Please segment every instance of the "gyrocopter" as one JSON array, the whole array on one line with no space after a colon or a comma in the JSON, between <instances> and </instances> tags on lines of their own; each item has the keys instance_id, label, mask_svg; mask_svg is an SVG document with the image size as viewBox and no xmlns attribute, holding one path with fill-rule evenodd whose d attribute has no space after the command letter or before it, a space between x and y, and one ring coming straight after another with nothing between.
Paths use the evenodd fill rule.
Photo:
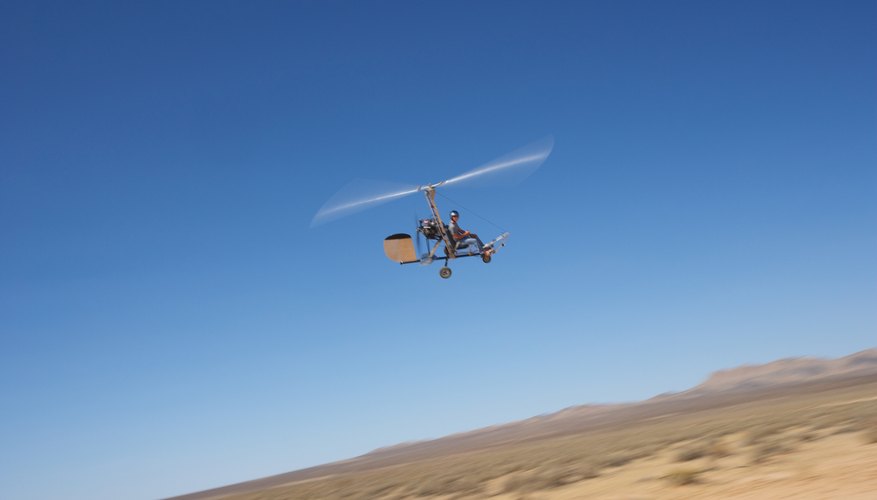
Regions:
<instances>
[{"instance_id":1,"label":"gyrocopter","mask_svg":"<svg viewBox=\"0 0 877 500\"><path fill-rule=\"evenodd\" d=\"M428 265L436 261L443 261L443 265L439 271L441 278L450 278L452 274L449 264L455 259L478 256L485 263L490 263L493 255L505 246L510 233L505 231L484 245L473 233L474 238L466 238L468 231L463 232L456 225L457 211L452 211L450 227L443 219L436 202L437 190L449 187L475 183L482 180L513 181L522 179L537 169L551 153L554 143L553 138L548 137L469 171L443 181L419 185L389 186L385 183L360 180L354 181L343 188L325 203L312 220L311 227L363 210L416 193L423 193L432 217L416 220L417 250L412 235L405 233L393 234L384 239L384 252L389 259L401 265L416 264ZM421 252L421 237L431 245L427 252Z\"/></svg>"}]
</instances>

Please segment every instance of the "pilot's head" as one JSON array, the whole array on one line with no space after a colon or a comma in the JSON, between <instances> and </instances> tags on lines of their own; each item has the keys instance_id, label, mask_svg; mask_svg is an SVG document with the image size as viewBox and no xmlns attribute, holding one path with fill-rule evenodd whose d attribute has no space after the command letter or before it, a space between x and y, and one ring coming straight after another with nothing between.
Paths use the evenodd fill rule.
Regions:
<instances>
[{"instance_id":1,"label":"pilot's head","mask_svg":"<svg viewBox=\"0 0 877 500\"><path fill-rule=\"evenodd\" d=\"M451 220L452 221L456 222L459 218L459 212L455 210L452 210L449 215Z\"/></svg>"}]
</instances>

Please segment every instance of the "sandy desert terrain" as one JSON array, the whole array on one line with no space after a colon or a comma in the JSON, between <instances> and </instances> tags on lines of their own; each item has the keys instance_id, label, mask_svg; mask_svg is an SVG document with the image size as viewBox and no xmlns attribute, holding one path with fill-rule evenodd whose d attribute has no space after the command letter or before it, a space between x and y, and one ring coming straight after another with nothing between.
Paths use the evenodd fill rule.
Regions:
<instances>
[{"instance_id":1,"label":"sandy desert terrain","mask_svg":"<svg viewBox=\"0 0 877 500\"><path fill-rule=\"evenodd\" d=\"M557 413L426 442L390 447L347 461L189 495L179 498L288 499L399 499L403 498L516 500L601 498L614 499L741 498L877 498L877 351L871 350L826 364L826 360L785 360L757 367L746 367L720 372L700 386L679 394L663 395L640 403L575 407Z\"/></svg>"}]
</instances>

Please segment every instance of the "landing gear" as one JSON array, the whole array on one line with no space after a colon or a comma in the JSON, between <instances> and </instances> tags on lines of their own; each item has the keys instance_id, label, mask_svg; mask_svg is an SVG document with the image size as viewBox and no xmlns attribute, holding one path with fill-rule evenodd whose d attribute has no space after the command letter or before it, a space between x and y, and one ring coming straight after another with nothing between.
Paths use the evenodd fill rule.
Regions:
<instances>
[{"instance_id":1,"label":"landing gear","mask_svg":"<svg viewBox=\"0 0 877 500\"><path fill-rule=\"evenodd\" d=\"M482 253L481 257L483 262L486 264L491 262L492 258L490 252L485 252L487 253Z\"/></svg>"},{"instance_id":2,"label":"landing gear","mask_svg":"<svg viewBox=\"0 0 877 500\"><path fill-rule=\"evenodd\" d=\"M439 274L441 278L446 279L450 278L452 274L452 270L448 267L443 267L439 270Z\"/></svg>"}]
</instances>

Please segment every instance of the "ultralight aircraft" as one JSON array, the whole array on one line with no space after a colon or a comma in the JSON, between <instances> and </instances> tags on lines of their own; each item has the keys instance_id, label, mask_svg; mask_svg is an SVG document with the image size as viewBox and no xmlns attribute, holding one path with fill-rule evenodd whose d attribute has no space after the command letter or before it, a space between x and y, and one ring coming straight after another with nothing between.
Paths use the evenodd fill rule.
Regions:
<instances>
[{"instance_id":1,"label":"ultralight aircraft","mask_svg":"<svg viewBox=\"0 0 877 500\"><path fill-rule=\"evenodd\" d=\"M411 234L399 233L388 236L384 241L384 252L389 259L402 265L418 263L426 266L437 260L445 262L438 275L446 279L451 277L450 261L459 258L480 256L484 263L489 263L496 252L504 247L510 232L503 232L479 250L472 245L463 245L464 241L455 241L441 216L435 197L439 188L475 183L484 180L491 180L495 183L521 180L541 166L553 148L553 138L548 137L467 172L443 181L415 186L396 186L389 188L386 184L360 180L351 182L327 201L314 217L311 225L315 226L377 205L417 193L424 193L432 217L416 220L417 251ZM428 252L420 252L421 237L432 244Z\"/></svg>"}]
</instances>

